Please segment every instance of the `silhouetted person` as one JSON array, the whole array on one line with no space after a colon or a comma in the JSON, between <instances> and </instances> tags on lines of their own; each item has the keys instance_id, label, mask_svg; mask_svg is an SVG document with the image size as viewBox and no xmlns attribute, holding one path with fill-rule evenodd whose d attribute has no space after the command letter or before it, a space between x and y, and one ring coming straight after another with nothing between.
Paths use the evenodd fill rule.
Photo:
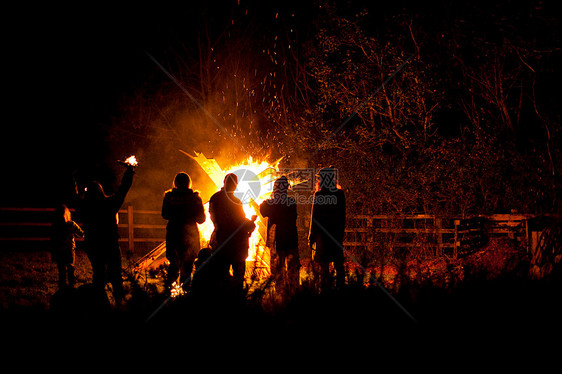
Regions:
<instances>
[{"instance_id":1,"label":"silhouetted person","mask_svg":"<svg viewBox=\"0 0 562 374\"><path fill-rule=\"evenodd\" d=\"M119 245L118 224L118 213L132 184L134 173L134 167L128 164L120 185L116 193L112 195L106 195L100 183L95 181L89 183L83 196L79 197L76 202L77 207L84 222L85 242L86 252L91 263L93 272L93 284L95 289L103 291L108 280L112 285L114 298L118 301L122 300L124 295L122 274L121 253ZM76 196L78 192L76 188Z\"/></svg>"},{"instance_id":2,"label":"silhouetted person","mask_svg":"<svg viewBox=\"0 0 562 374\"><path fill-rule=\"evenodd\" d=\"M200 250L200 236L197 224L205 222L205 213L203 204L198 192L191 189L191 179L187 173L181 172L175 176L173 188L165 192L162 207L162 217L168 221L166 229L166 257L170 263L165 287L169 290L173 283L179 281L185 291L189 289L193 264Z\"/></svg>"},{"instance_id":3,"label":"silhouetted person","mask_svg":"<svg viewBox=\"0 0 562 374\"><path fill-rule=\"evenodd\" d=\"M224 179L224 185L222 189L211 197L209 204L210 217L214 224L215 228L216 245L214 257L216 257L217 265L221 267L221 272L223 277L228 278L230 267L232 267L233 279L235 290L237 295L242 295L246 263L245 262L248 255L249 245L249 238L256 226L253 220L248 220L245 215L241 201L233 195L238 183L237 175L233 174L227 174Z\"/></svg>"},{"instance_id":4,"label":"silhouetted person","mask_svg":"<svg viewBox=\"0 0 562 374\"><path fill-rule=\"evenodd\" d=\"M192 286L191 293L200 299L207 300L213 299L224 285L220 282L224 281L221 267L217 265L216 258L212 257L213 252L211 248L206 247L201 249L194 263L195 267L195 271L193 275Z\"/></svg>"},{"instance_id":5,"label":"silhouetted person","mask_svg":"<svg viewBox=\"0 0 562 374\"><path fill-rule=\"evenodd\" d=\"M272 272L281 279L281 284L285 279L290 289L294 289L299 283L299 273L300 263L298 247L297 212L296 200L288 196L287 192L289 185L287 178L283 176L275 181L273 189L273 198L264 201L260 205L260 212L264 217L268 217L268 234L271 227L275 225L274 246L277 257L277 260L272 268Z\"/></svg>"},{"instance_id":6,"label":"silhouetted person","mask_svg":"<svg viewBox=\"0 0 562 374\"><path fill-rule=\"evenodd\" d=\"M59 289L63 289L67 284L67 278L69 287L74 288L76 283L75 270L75 237L82 237L84 233L80 227L72 220L70 211L67 206L63 204L55 209L55 216L51 227L50 244L50 248L52 259L57 265L59 280Z\"/></svg>"},{"instance_id":7,"label":"silhouetted person","mask_svg":"<svg viewBox=\"0 0 562 374\"><path fill-rule=\"evenodd\" d=\"M343 286L345 282L344 266L343 243L346 221L346 212L345 195L343 191L337 187L337 182L334 167L321 169L318 175L318 189L314 196L311 218L309 241L310 248L315 249L314 261L320 263L321 271L320 277L322 290L325 290L331 286L329 267L330 263L334 263L334 268L336 272L336 283L337 287Z\"/></svg>"}]
</instances>

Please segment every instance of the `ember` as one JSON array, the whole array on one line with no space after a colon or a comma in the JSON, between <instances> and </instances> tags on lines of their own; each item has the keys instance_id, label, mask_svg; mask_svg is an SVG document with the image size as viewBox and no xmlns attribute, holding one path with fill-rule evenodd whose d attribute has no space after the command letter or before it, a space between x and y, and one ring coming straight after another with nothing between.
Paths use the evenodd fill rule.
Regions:
<instances>
[{"instance_id":1,"label":"ember","mask_svg":"<svg viewBox=\"0 0 562 374\"><path fill-rule=\"evenodd\" d=\"M170 290L170 297L173 298L184 295L185 293L184 289L180 286L182 285L176 282L173 282L173 283Z\"/></svg>"}]
</instances>

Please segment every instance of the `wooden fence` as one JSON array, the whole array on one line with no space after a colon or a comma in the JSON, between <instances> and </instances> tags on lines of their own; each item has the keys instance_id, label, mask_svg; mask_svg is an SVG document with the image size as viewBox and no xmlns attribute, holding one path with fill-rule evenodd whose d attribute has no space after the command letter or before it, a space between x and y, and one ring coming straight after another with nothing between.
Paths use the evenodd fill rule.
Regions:
<instances>
[{"instance_id":1,"label":"wooden fence","mask_svg":"<svg viewBox=\"0 0 562 374\"><path fill-rule=\"evenodd\" d=\"M438 217L431 215L408 215L402 216L380 215L358 215L348 217L344 246L353 251L394 250L400 248L423 248L435 256L447 255L455 257L470 248L483 243L484 238L504 236L514 240L525 241L529 246L534 236L529 228L528 219L533 216L520 214L500 214L496 215L474 217L467 219ZM120 242L125 245L124 250L142 255L165 240L166 221L162 218L159 211L134 209L132 205L118 211ZM0 246L4 247L12 243L48 242L53 208L0 208ZM309 223L309 217L301 215L298 221L300 236L304 246Z\"/></svg>"},{"instance_id":2,"label":"wooden fence","mask_svg":"<svg viewBox=\"0 0 562 374\"><path fill-rule=\"evenodd\" d=\"M0 207L0 245L11 243L43 243L47 246L54 208L28 208ZM140 243L141 250L154 247L165 240L166 221L161 216L161 211L135 209L130 205L118 212L119 241L125 245L124 249L132 254ZM79 215L73 217L82 226Z\"/></svg>"},{"instance_id":3,"label":"wooden fence","mask_svg":"<svg viewBox=\"0 0 562 374\"><path fill-rule=\"evenodd\" d=\"M530 235L527 220L530 216L519 214L500 214L467 218L449 217L448 218L422 214L416 215L395 216L385 215L360 215L349 218L347 224L344 245L352 250L355 248L370 251L380 248L387 251L404 248L416 248L425 250L428 254L436 256L447 255L456 258L459 254L466 253L484 244L490 238L504 237L514 240L523 241L528 245Z\"/></svg>"}]
</instances>

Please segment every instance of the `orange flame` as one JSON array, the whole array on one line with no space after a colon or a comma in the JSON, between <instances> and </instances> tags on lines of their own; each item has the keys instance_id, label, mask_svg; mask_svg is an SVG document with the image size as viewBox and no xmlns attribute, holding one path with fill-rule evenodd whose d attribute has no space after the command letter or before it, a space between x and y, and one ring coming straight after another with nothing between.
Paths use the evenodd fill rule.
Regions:
<instances>
[{"instance_id":1,"label":"orange flame","mask_svg":"<svg viewBox=\"0 0 562 374\"><path fill-rule=\"evenodd\" d=\"M131 156L127 158L124 162L126 164L130 165L134 167L138 166L138 162L135 155L131 155Z\"/></svg>"},{"instance_id":2,"label":"orange flame","mask_svg":"<svg viewBox=\"0 0 562 374\"><path fill-rule=\"evenodd\" d=\"M236 174L240 178L235 194L242 201L245 214L248 219L255 215L258 217L255 222L257 227L254 231L249 239L249 254L246 261L254 261L268 268L270 260L269 250L266 245L266 223L259 211L259 204L268 198L272 192L273 182L279 170L278 168L279 160L274 163L269 163L266 161L255 161L250 157L244 161L229 167L224 170L220 168L214 159L207 159L204 155L196 153L196 157L189 156L195 159L217 186L217 191L221 188L222 181L227 174L232 173ZM199 225L201 235L202 247L208 246L214 226L210 218L208 203L205 206L206 220L203 224Z\"/></svg>"}]
</instances>

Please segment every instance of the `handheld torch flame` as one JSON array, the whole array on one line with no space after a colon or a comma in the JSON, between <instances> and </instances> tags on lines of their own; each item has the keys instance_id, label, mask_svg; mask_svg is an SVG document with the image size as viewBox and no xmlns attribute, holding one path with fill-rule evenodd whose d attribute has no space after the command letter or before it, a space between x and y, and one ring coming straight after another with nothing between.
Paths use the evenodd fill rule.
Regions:
<instances>
[{"instance_id":1,"label":"handheld torch flame","mask_svg":"<svg viewBox=\"0 0 562 374\"><path fill-rule=\"evenodd\" d=\"M138 162L135 155L131 155L131 156L127 158L124 162L126 164L134 167L138 166Z\"/></svg>"}]
</instances>

